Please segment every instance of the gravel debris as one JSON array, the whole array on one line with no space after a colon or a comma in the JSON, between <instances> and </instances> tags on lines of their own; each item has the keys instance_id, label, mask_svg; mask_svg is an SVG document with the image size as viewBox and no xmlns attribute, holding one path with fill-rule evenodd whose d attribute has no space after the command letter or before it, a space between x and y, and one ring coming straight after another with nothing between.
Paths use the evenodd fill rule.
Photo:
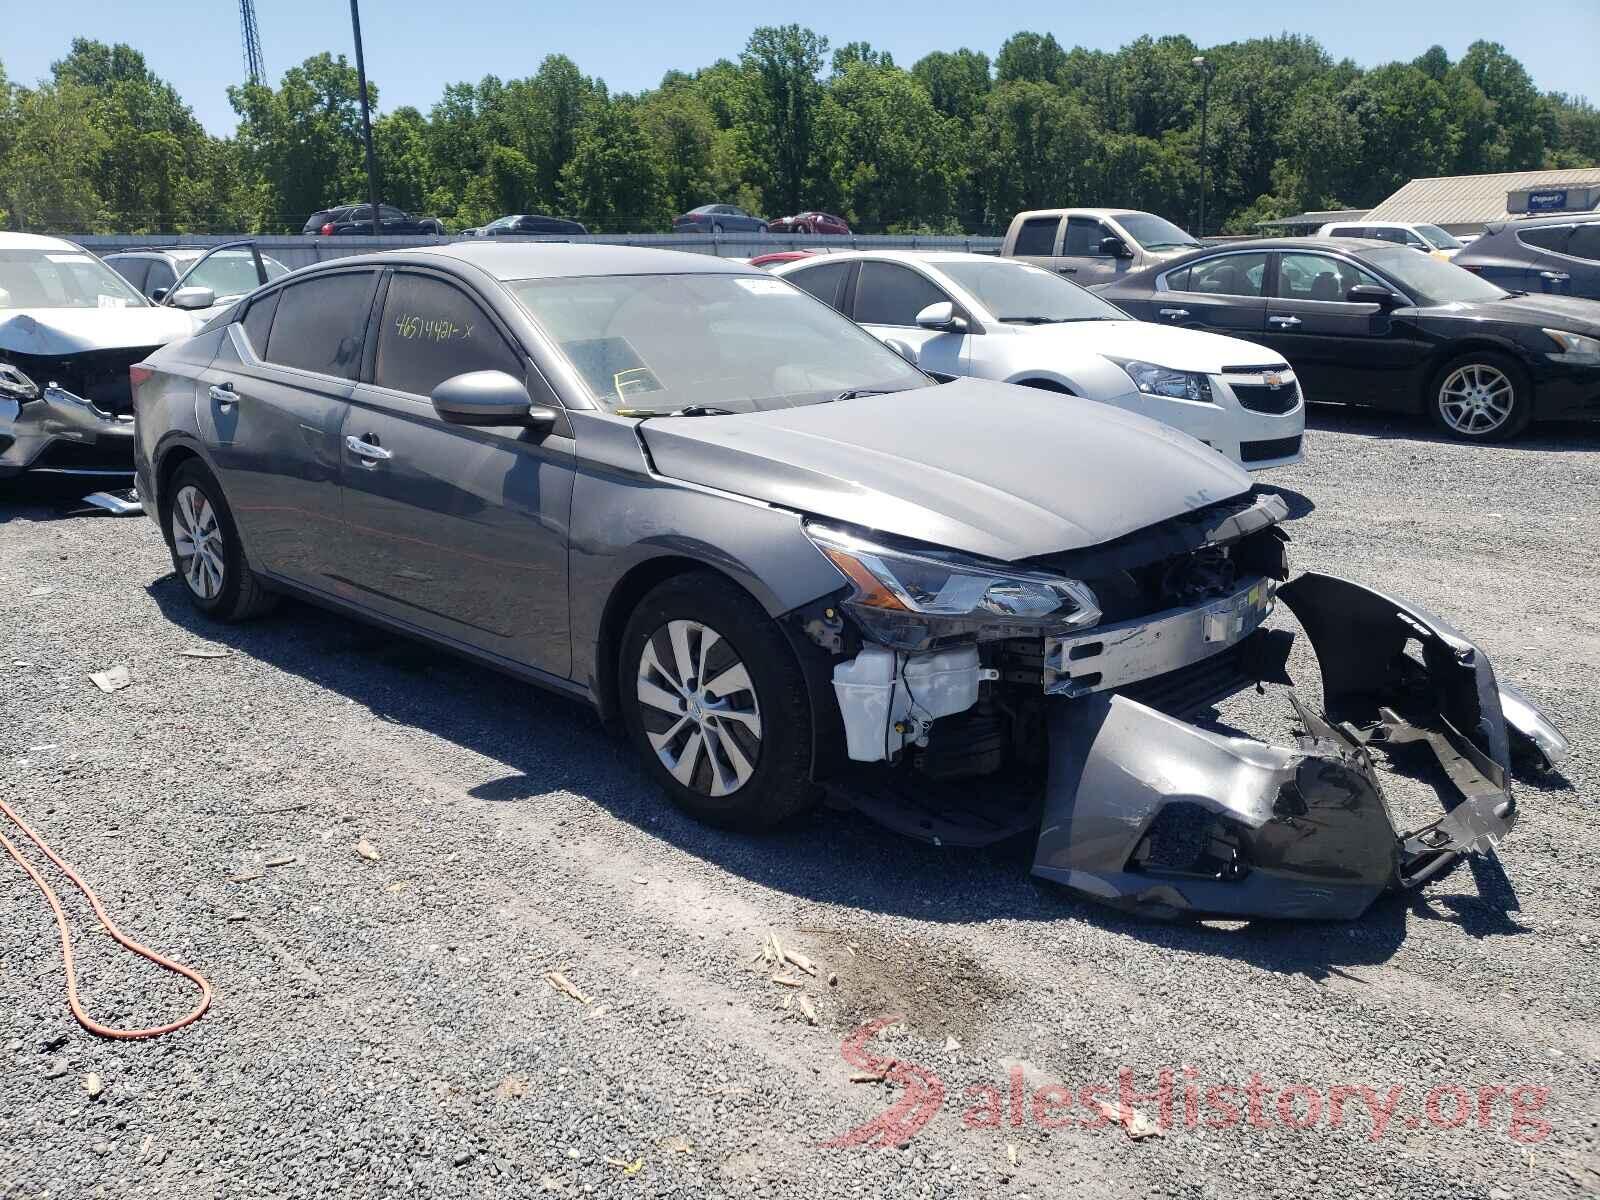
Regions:
<instances>
[{"instance_id":1,"label":"gravel debris","mask_svg":"<svg viewBox=\"0 0 1600 1200\"><path fill-rule=\"evenodd\" d=\"M1595 838L1600 642L1600 430L1552 426L1508 447L1457 446L1411 421L1331 409L1312 413L1308 463L1262 476L1291 502L1294 561L1388 587L1460 626L1567 731L1576 753L1558 777L1518 783L1521 823L1499 852L1348 924L1165 924L1121 915L1027 876L1028 846L970 852L915 844L827 806L771 837L740 837L694 824L660 799L622 746L584 708L370 627L295 603L248 625L213 626L191 610L152 523L63 514L55 502L0 498L0 751L10 804L92 882L129 935L208 974L217 1000L199 1024L154 1042L97 1041L67 1013L54 920L24 875L0 855L0 997L0 1195L258 1197L302 1196L1035 1197L1075 1192L1102 1197L1579 1197L1600 1191L1600 839ZM189 986L112 946L75 890L65 887L87 1007L98 1019L137 1026L175 1018L192 1002ZM770 936L806 965L811 1025L753 950ZM1247 731L1283 718L1281 698L1247 696L1219 718ZM1124 1068L1140 1122L1161 1118L1160 1073L1171 1071L1170 1126L1153 1138L1118 1106ZM871 1124L911 1094L934 1099L923 1128ZM138 685L108 696L85 676L124 663ZM1327 1098L1334 1085L1367 1086L1386 1121L1352 1090L1335 1125ZM1391 799L1407 821L1438 802L1400 786ZM353 855L351 825L380 833L381 859ZM92 1074L115 1083L90 1105L77 1082ZM1296 1130L1310 1102L1295 1084L1321 1093L1320 1120ZM1255 1074L1265 1082L1254 1125L1245 1094ZM200 643L230 652L199 664L182 653ZM880 1020L859 1057L846 1038Z\"/></svg>"}]
</instances>

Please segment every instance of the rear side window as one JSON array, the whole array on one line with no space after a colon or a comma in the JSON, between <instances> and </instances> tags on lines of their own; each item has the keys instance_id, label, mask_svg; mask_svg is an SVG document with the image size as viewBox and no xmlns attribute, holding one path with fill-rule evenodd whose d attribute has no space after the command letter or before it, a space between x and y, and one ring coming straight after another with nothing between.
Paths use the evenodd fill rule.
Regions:
<instances>
[{"instance_id":1,"label":"rear side window","mask_svg":"<svg viewBox=\"0 0 1600 1200\"><path fill-rule=\"evenodd\" d=\"M263 358L275 364L353 380L359 372L364 335L376 282L376 272L364 271L324 275L282 289Z\"/></svg>"},{"instance_id":2,"label":"rear side window","mask_svg":"<svg viewBox=\"0 0 1600 1200\"><path fill-rule=\"evenodd\" d=\"M264 350L267 345L273 320L282 291L276 290L251 303L242 323L246 337L258 357L265 357Z\"/></svg>"},{"instance_id":3,"label":"rear side window","mask_svg":"<svg viewBox=\"0 0 1600 1200\"><path fill-rule=\"evenodd\" d=\"M862 263L855 301L855 319L862 324L915 326L917 315L924 307L951 299L942 290L913 270L896 264L877 262Z\"/></svg>"},{"instance_id":4,"label":"rear side window","mask_svg":"<svg viewBox=\"0 0 1600 1200\"><path fill-rule=\"evenodd\" d=\"M1600 222L1579 225L1574 229L1566 251L1570 255L1594 261L1600 261Z\"/></svg>"},{"instance_id":5,"label":"rear side window","mask_svg":"<svg viewBox=\"0 0 1600 1200\"><path fill-rule=\"evenodd\" d=\"M1055 252L1055 241L1060 222L1060 217L1036 217L1024 221L1016 239L1013 254L1021 256L1052 256Z\"/></svg>"},{"instance_id":6,"label":"rear side window","mask_svg":"<svg viewBox=\"0 0 1600 1200\"><path fill-rule=\"evenodd\" d=\"M810 267L785 276L787 281L835 308L842 310L840 291L849 272L849 264L841 262Z\"/></svg>"},{"instance_id":7,"label":"rear side window","mask_svg":"<svg viewBox=\"0 0 1600 1200\"><path fill-rule=\"evenodd\" d=\"M1548 226L1518 231L1517 238L1523 244L1534 248L1558 252L1564 251L1568 240L1573 231L1571 226Z\"/></svg>"},{"instance_id":8,"label":"rear side window","mask_svg":"<svg viewBox=\"0 0 1600 1200\"><path fill-rule=\"evenodd\" d=\"M374 383L381 387L426 396L443 380L468 372L498 370L524 381L527 367L500 334L478 304L456 286L428 276L398 272L390 282L378 335Z\"/></svg>"},{"instance_id":9,"label":"rear side window","mask_svg":"<svg viewBox=\"0 0 1600 1200\"><path fill-rule=\"evenodd\" d=\"M1359 227L1341 226L1331 230L1329 236L1347 238L1352 238L1365 236L1365 231Z\"/></svg>"},{"instance_id":10,"label":"rear side window","mask_svg":"<svg viewBox=\"0 0 1600 1200\"><path fill-rule=\"evenodd\" d=\"M1189 278L1186 290L1194 293L1245 296L1262 296L1265 274L1266 254L1229 254L1193 264L1189 270Z\"/></svg>"}]
</instances>

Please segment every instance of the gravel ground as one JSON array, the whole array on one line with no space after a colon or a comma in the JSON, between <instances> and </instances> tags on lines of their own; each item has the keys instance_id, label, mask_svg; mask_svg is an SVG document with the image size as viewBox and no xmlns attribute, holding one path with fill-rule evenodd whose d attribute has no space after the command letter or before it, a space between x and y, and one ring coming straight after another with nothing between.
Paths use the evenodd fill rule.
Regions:
<instances>
[{"instance_id":1,"label":"gravel ground","mask_svg":"<svg viewBox=\"0 0 1600 1200\"><path fill-rule=\"evenodd\" d=\"M88 1037L68 1015L49 910L15 865L0 855L0 1196L612 1196L1103 1196L1560 1196L1600 1190L1600 855L1594 835L1600 431L1551 428L1510 448L1468 448L1432 439L1421 425L1332 410L1313 414L1312 461L1269 477L1293 503L1296 562L1386 585L1455 621L1558 719L1576 746L1562 778L1521 786L1522 823L1500 854L1351 923L1172 926L1120 916L1027 877L1025 853L924 848L826 807L776 837L744 838L701 829L663 804L616 741L581 707L297 603L251 626L211 627L191 613L151 523L82 514L12 495L0 505L0 765L8 801L89 878L131 934L206 971L218 998L199 1025L155 1042L111 1043ZM173 1019L191 1000L180 982L116 950L75 895L68 897L90 1010L129 1026ZM898 1146L824 1146L894 1104L900 1084L855 1082L840 1044L863 1020L901 1016L870 1048L920 1067L933 1119ZM1159 1119L1158 1071L1176 1072L1171 1127L1160 1137L1085 1124L1085 1086L1113 1099L1124 1067L1147 1120ZM813 962L800 990L771 982L758 953L769 932ZM1056 1129L1057 1108L1012 1104L1013 1078L1024 1095L1057 1082L1080 1094ZM133 686L103 695L86 676L122 662ZM1369 1087L1386 1121L1352 1090L1333 1122L1332 1086ZM585 1005L545 981L557 970L591 1001ZM1253 1074L1264 1097L1252 1125L1246 1095ZM201 643L228 649L221 659L179 655ZM1190 1128L1183 1087L1200 1097ZM1263 716L1251 697L1236 720Z\"/></svg>"}]
</instances>

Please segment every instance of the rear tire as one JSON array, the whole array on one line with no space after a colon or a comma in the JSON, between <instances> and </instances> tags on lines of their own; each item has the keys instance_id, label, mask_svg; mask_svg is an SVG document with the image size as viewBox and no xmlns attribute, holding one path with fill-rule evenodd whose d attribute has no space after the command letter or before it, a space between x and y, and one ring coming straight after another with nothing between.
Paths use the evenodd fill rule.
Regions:
<instances>
[{"instance_id":1,"label":"rear tire","mask_svg":"<svg viewBox=\"0 0 1600 1200\"><path fill-rule=\"evenodd\" d=\"M1490 351L1470 351L1447 362L1430 380L1424 399L1429 416L1437 426L1453 437L1470 442L1493 442L1515 437L1528 427L1532 417L1532 385L1525 371L1509 357Z\"/></svg>"},{"instance_id":2,"label":"rear tire","mask_svg":"<svg viewBox=\"0 0 1600 1200\"><path fill-rule=\"evenodd\" d=\"M176 469L167 486L169 497L163 502L162 525L168 541L174 567L193 605L208 616L228 623L268 613L279 597L267 589L249 566L235 523L219 483L202 461L191 458Z\"/></svg>"},{"instance_id":3,"label":"rear tire","mask_svg":"<svg viewBox=\"0 0 1600 1200\"><path fill-rule=\"evenodd\" d=\"M626 731L652 775L677 805L699 820L720 827L745 831L769 829L811 805L817 791L809 780L814 735L806 685L797 657L776 624L748 594L711 572L694 572L667 580L647 594L635 608L622 635L618 664L618 694Z\"/></svg>"}]
</instances>

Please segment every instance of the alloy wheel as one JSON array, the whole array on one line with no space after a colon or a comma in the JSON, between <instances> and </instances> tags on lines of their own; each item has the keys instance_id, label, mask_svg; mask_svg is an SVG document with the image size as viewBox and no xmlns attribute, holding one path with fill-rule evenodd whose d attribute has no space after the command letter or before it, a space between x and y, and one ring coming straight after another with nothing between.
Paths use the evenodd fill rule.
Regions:
<instances>
[{"instance_id":1,"label":"alloy wheel","mask_svg":"<svg viewBox=\"0 0 1600 1200\"><path fill-rule=\"evenodd\" d=\"M175 553L180 571L191 591L202 600L211 601L222 589L225 573L225 557L223 536L211 503L198 488L191 485L182 487L176 495L172 506L171 525Z\"/></svg>"},{"instance_id":2,"label":"alloy wheel","mask_svg":"<svg viewBox=\"0 0 1600 1200\"><path fill-rule=\"evenodd\" d=\"M1510 419L1516 398L1514 386L1508 377L1496 367L1482 363L1469 363L1456 369L1441 384L1438 397L1439 413L1446 425L1457 432L1471 436L1482 436L1498 429Z\"/></svg>"},{"instance_id":3,"label":"alloy wheel","mask_svg":"<svg viewBox=\"0 0 1600 1200\"><path fill-rule=\"evenodd\" d=\"M762 723L756 694L748 669L730 643L713 629L695 620L669 620L646 640L639 660L636 691L646 738L666 769L683 786L713 797L727 796L743 787L755 772L762 746Z\"/></svg>"}]
</instances>

